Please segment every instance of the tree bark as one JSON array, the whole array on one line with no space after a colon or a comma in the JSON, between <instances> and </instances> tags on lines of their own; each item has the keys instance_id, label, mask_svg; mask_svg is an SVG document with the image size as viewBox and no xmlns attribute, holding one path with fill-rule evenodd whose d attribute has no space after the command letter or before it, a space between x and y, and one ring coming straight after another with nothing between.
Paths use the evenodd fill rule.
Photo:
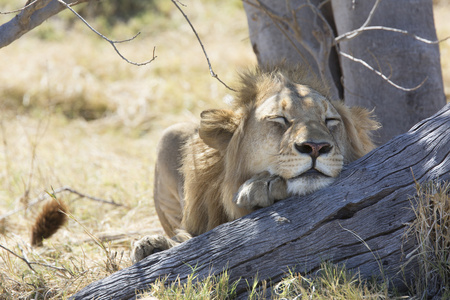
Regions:
<instances>
[{"instance_id":1,"label":"tree bark","mask_svg":"<svg viewBox=\"0 0 450 300\"><path fill-rule=\"evenodd\" d=\"M325 259L338 264L345 264L347 268L358 270L363 278L380 275L382 267L385 276L399 287L403 277L397 273L405 263L405 255L413 251L415 244L414 237L405 238L405 231L414 217L409 198L415 194L415 182L423 183L435 179L450 180L450 103L431 118L421 121L408 132L399 136L348 166L334 184L313 194L301 197L293 197L252 213L240 219L227 223L171 249L152 255L132 266L91 284L75 295L73 299L133 299L137 290L145 289L158 278L167 277L167 282L173 282L179 278L183 283L192 272L191 266L196 266L196 271L199 279L212 274L219 274L227 268L232 282L240 280L237 287L238 298L245 298L247 291L247 282L253 282L253 277L257 274L259 280L280 281L289 269L304 274L314 272ZM405 279L410 280L413 273L406 268ZM410 263L408 268L414 268L414 263Z\"/></svg>"},{"instance_id":2,"label":"tree bark","mask_svg":"<svg viewBox=\"0 0 450 300\"><path fill-rule=\"evenodd\" d=\"M438 44L427 44L416 39L411 36L382 30L364 32L354 39L340 43L340 50L366 62L375 69L382 72L392 81L405 88L413 88L418 86L425 80L423 85L413 91L405 91L392 86L379 76L362 65L346 58L341 56L341 67L343 75L344 95L346 104L363 106L375 110L378 120L384 125L379 131L378 143L384 143L393 137L406 131L414 124L425 118L430 116L444 106L446 102L443 87L439 48ZM395 1L381 1L374 12L372 20L369 25L376 25L406 30L410 33L433 41L437 39L435 30L432 6L432 0L397 0ZM333 10L338 34L340 35L360 27L366 20L376 0L355 2L344 0L332 0Z\"/></svg>"},{"instance_id":3,"label":"tree bark","mask_svg":"<svg viewBox=\"0 0 450 300\"><path fill-rule=\"evenodd\" d=\"M65 6L60 3L56 0L40 0L26 8L8 22L0 26L0 49L10 44L21 37L21 36L43 23L47 19L65 9ZM89 1L90 0L64 0L64 2L70 5L74 3L77 4Z\"/></svg>"},{"instance_id":4,"label":"tree bark","mask_svg":"<svg viewBox=\"0 0 450 300\"><path fill-rule=\"evenodd\" d=\"M250 37L253 49L260 65L285 63L292 64L298 64L308 69L324 82L330 84L332 99L337 100L342 97L339 63L335 49L332 45L334 41L334 21L330 3L320 6L321 0L311 0L307 6L305 0L290 0L286 1L272 0L243 0L247 17ZM319 13L322 18L318 18Z\"/></svg>"},{"instance_id":5,"label":"tree bark","mask_svg":"<svg viewBox=\"0 0 450 300\"><path fill-rule=\"evenodd\" d=\"M338 43L338 50L362 60L400 86L406 88L415 88L425 81L419 88L411 91L405 91L391 85L373 71L359 63L340 55L336 57L334 44L336 35L341 35L361 27L368 18L376 0L364 1L334 0L330 2L317 0L243 0L248 20L250 37L259 64L278 63L283 60L309 68L328 84L334 83L332 97L340 96L349 106L358 105L374 110L382 126L375 137L377 144L383 144L395 136L405 132L414 124L436 112L445 105L445 98L441 72L439 48L437 44L428 44L413 38L412 34L434 41L436 37L431 0L415 0L381 1L376 8L368 25L376 25L406 30L410 35L382 30L366 31L352 39Z\"/></svg>"}]
</instances>

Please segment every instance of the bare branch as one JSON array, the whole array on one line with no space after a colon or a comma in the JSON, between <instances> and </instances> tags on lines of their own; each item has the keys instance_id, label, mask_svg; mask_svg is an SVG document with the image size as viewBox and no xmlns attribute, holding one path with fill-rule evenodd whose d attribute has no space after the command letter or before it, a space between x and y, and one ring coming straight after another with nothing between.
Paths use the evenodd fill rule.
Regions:
<instances>
[{"instance_id":1,"label":"bare branch","mask_svg":"<svg viewBox=\"0 0 450 300\"><path fill-rule=\"evenodd\" d=\"M181 1L177 0L175 0L175 1L184 7L187 7L187 5L183 4Z\"/></svg>"},{"instance_id":2,"label":"bare branch","mask_svg":"<svg viewBox=\"0 0 450 300\"><path fill-rule=\"evenodd\" d=\"M368 16L368 17L361 27L362 28L363 28L369 25L378 6L381 1L382 0L376 0L376 1L373 6Z\"/></svg>"},{"instance_id":3,"label":"bare branch","mask_svg":"<svg viewBox=\"0 0 450 300\"><path fill-rule=\"evenodd\" d=\"M382 26L368 26L373 18L374 13L378 6L381 0L377 0L371 10L366 20L363 25L359 28L345 33L335 38L335 43L339 43L341 42L350 40L356 37L365 31L378 30L388 31L393 32L404 34L412 37L417 40L427 44L437 44L444 41L449 39L450 37L445 38L441 40L432 41L421 37L411 33L405 30L394 28Z\"/></svg>"},{"instance_id":4,"label":"bare branch","mask_svg":"<svg viewBox=\"0 0 450 300\"><path fill-rule=\"evenodd\" d=\"M258 9L262 11L270 18L272 22L280 31L286 38L294 48L306 65L310 68L309 62L308 61L301 51L285 30L276 21L277 20L281 23L285 22L287 18L284 18L280 16L271 10L269 7L262 3L258 0L256 0L258 3L258 5L249 1L245 0L242 0L246 3L249 4Z\"/></svg>"},{"instance_id":5,"label":"bare branch","mask_svg":"<svg viewBox=\"0 0 450 300\"><path fill-rule=\"evenodd\" d=\"M411 88L406 88L401 86L397 84L392 81L381 72L375 69L371 66L365 61L361 59L356 58L353 56L348 54L341 51L339 51L339 54L344 57L360 64L380 76L380 77L391 85L403 91L408 92L416 90L422 86L426 81L429 78L425 78L420 84L415 87Z\"/></svg>"},{"instance_id":6,"label":"bare branch","mask_svg":"<svg viewBox=\"0 0 450 300\"><path fill-rule=\"evenodd\" d=\"M328 63L334 41L334 33L326 19L317 7L308 0L304 3L292 8L289 0L286 1L287 5L287 9L291 14L288 16L279 14L259 0L254 0L255 2L247 0L242 0L247 4L252 6L266 14L277 28L285 37L293 47L303 61L305 66L313 73L318 73L318 76L325 82L330 83L330 92L333 99L339 99L339 93L336 86L331 84L334 82ZM305 22L304 18L296 16L302 9L308 9L312 11L312 15L305 20L312 22L314 29L309 36L302 31L303 26L300 25L298 21L300 19ZM304 56L305 52L309 53L313 57L317 70L313 68L312 62ZM303 48L299 48L298 43ZM288 32L292 29L292 33Z\"/></svg>"},{"instance_id":7,"label":"bare branch","mask_svg":"<svg viewBox=\"0 0 450 300\"><path fill-rule=\"evenodd\" d=\"M19 15L20 17L19 23L21 26L26 27L29 23L32 14L36 11L41 9L47 5L51 0L42 0L40 1L34 1L34 2L27 5L28 9L23 9Z\"/></svg>"},{"instance_id":8,"label":"bare branch","mask_svg":"<svg viewBox=\"0 0 450 300\"><path fill-rule=\"evenodd\" d=\"M417 40L427 44L438 44L449 39L450 39L450 36L443 39L434 41L426 39L411 33L405 30L395 28L380 26L366 26L368 27L361 28L348 32L337 37L336 36L335 42L338 43L350 40L354 38L364 31L379 30L394 32L404 34L412 37Z\"/></svg>"},{"instance_id":9,"label":"bare branch","mask_svg":"<svg viewBox=\"0 0 450 300\"><path fill-rule=\"evenodd\" d=\"M64 268L61 268L54 266L38 262L29 261L26 257L23 257L19 255L11 250L0 244L0 247L11 254L25 262L30 269L35 273L36 272L32 266L33 265L38 265L40 266L49 268L64 272L66 272L72 275L74 274L69 270Z\"/></svg>"},{"instance_id":10,"label":"bare branch","mask_svg":"<svg viewBox=\"0 0 450 300\"><path fill-rule=\"evenodd\" d=\"M35 205L47 199L52 197L57 194L64 192L69 192L77 195L82 198L84 198L98 202L112 205L120 207L128 207L125 205L121 204L114 201L110 201L82 193L68 186L65 186L51 191L53 192L49 194L48 192L43 193L36 198L32 200L28 203L27 207L21 208L16 209L9 212L0 216L0 221L8 217L21 211L26 210Z\"/></svg>"},{"instance_id":11,"label":"bare branch","mask_svg":"<svg viewBox=\"0 0 450 300\"><path fill-rule=\"evenodd\" d=\"M77 195L83 198L89 199L94 201L106 204L108 204L120 207L126 207L125 205L118 203L112 200L111 201L105 200L104 199L88 195L80 192L76 190L66 186L59 189L53 191L52 195L63 192L69 192Z\"/></svg>"},{"instance_id":12,"label":"bare branch","mask_svg":"<svg viewBox=\"0 0 450 300\"><path fill-rule=\"evenodd\" d=\"M326 0L318 4L317 8L320 10L321 9L332 0Z\"/></svg>"},{"instance_id":13,"label":"bare branch","mask_svg":"<svg viewBox=\"0 0 450 300\"><path fill-rule=\"evenodd\" d=\"M199 36L194 27L187 16L178 4L179 3L184 6L186 6L177 0L171 0L172 2L177 8L179 10L190 26L196 37L202 49L207 61L210 73L213 78L215 78L221 83L228 89L235 92L237 91L233 89L223 82L213 70L210 61L203 44Z\"/></svg>"},{"instance_id":14,"label":"bare branch","mask_svg":"<svg viewBox=\"0 0 450 300\"><path fill-rule=\"evenodd\" d=\"M342 56L355 62L359 63L368 69L374 72L391 85L403 91L412 91L421 87L427 79L415 87L411 88L402 87L394 82L380 70L376 70L365 61L343 52L339 50L339 43L352 39L356 37L365 31L377 30L381 30L408 35L421 42L428 44L435 44L450 39L450 37L440 41L432 41L400 29L382 26L369 26L381 1L382 0L376 0L363 24L359 28L341 35L335 38L332 30L319 8L308 0L305 1L294 8L290 8L290 1L286 0L288 8L291 14L288 16L278 14L259 0L242 0L247 4L252 6L262 11L270 18L272 22L289 41L300 56L302 60L307 61L296 44L297 43L313 57L319 69L319 74L325 82L333 82L328 65L328 60L332 47L336 46L337 52ZM313 23L308 27L313 27L312 38L307 38L305 34L302 30L303 26L298 21L298 13L305 8L309 8L312 12L313 16L311 19ZM290 29L294 34L294 41L291 37Z\"/></svg>"},{"instance_id":15,"label":"bare branch","mask_svg":"<svg viewBox=\"0 0 450 300\"><path fill-rule=\"evenodd\" d=\"M376 0L366 20L360 28L345 33L335 38L335 45L336 45L344 41L350 40L356 37L362 33L366 31L377 30L381 30L391 32L399 33L410 36L419 41L428 44L437 44L450 38L450 36L440 41L433 41L420 37L405 30L394 28L382 26L367 26L369 25L378 6L381 0ZM343 52L338 49L338 53L342 56L353 61L358 63L362 65L366 68L374 72L391 85L403 91L408 92L413 91L421 87L425 83L428 78L426 77L420 84L415 87L411 88L407 88L400 86L392 81L385 75L380 71L376 70L365 61Z\"/></svg>"},{"instance_id":16,"label":"bare branch","mask_svg":"<svg viewBox=\"0 0 450 300\"><path fill-rule=\"evenodd\" d=\"M1 14L11 14L20 12L30 7L35 4L35 3L40 0L35 0L25 6L19 9L11 11L1 12L0 13Z\"/></svg>"},{"instance_id":17,"label":"bare branch","mask_svg":"<svg viewBox=\"0 0 450 300\"><path fill-rule=\"evenodd\" d=\"M271 20L272 22L277 28L285 37L296 51L297 53L311 72L312 72L311 66L309 62L301 51L296 44L289 35L278 22L279 22L288 26L290 25L285 22L287 19L286 17L284 18L280 16L275 12L269 8L269 7L257 0L258 4L252 2L247 0L242 1L260 10L266 14Z\"/></svg>"},{"instance_id":18,"label":"bare branch","mask_svg":"<svg viewBox=\"0 0 450 300\"><path fill-rule=\"evenodd\" d=\"M350 32L348 32L340 36L339 36L335 39L336 43L339 43L341 39L343 39L345 36L347 39L351 39L357 36L363 32L364 31L363 29L367 27L370 23L373 17L374 13L378 6L381 1L382 0L376 0L366 20L361 27L357 29Z\"/></svg>"},{"instance_id":19,"label":"bare branch","mask_svg":"<svg viewBox=\"0 0 450 300\"><path fill-rule=\"evenodd\" d=\"M89 0L36 0L17 11L21 11L18 15L8 22L0 26L0 48L7 46L27 32L41 24L42 22L66 8L76 15L85 25L95 33L108 42L109 42L119 56L128 63L138 66L147 65L157 58L155 55L155 46L153 49L153 58L145 62L139 63L131 61L121 54L119 50L117 49L116 44L134 40L140 33L129 39L118 41L113 41L97 31L83 18L75 11L70 7L73 5L89 1Z\"/></svg>"},{"instance_id":20,"label":"bare branch","mask_svg":"<svg viewBox=\"0 0 450 300\"><path fill-rule=\"evenodd\" d=\"M99 32L95 29L80 15L67 4L62 0L56 0L63 5L79 18L86 26L99 36L108 42L109 42L116 52L122 59L131 64L138 66L146 65L150 63L154 60L156 59L155 52L155 46L153 50L153 55L152 59L142 63L139 63L133 62L124 57L117 48L115 44L119 43L128 42L134 40L140 33L140 32L135 35L135 36L131 38L126 40L116 41L111 40Z\"/></svg>"},{"instance_id":21,"label":"bare branch","mask_svg":"<svg viewBox=\"0 0 450 300\"><path fill-rule=\"evenodd\" d=\"M11 250L7 248L0 244L1 249L2 248L13 255L25 262L30 269L35 273L36 272L29 261L23 257L17 254Z\"/></svg>"},{"instance_id":22,"label":"bare branch","mask_svg":"<svg viewBox=\"0 0 450 300\"><path fill-rule=\"evenodd\" d=\"M39 1L34 1L21 9L19 14L12 18L9 22L5 23L0 26L0 48L7 46L29 31L43 23L47 19L63 10L66 6L61 5L58 0L41 0ZM89 1L87 0L65 0L65 4L77 4Z\"/></svg>"}]
</instances>

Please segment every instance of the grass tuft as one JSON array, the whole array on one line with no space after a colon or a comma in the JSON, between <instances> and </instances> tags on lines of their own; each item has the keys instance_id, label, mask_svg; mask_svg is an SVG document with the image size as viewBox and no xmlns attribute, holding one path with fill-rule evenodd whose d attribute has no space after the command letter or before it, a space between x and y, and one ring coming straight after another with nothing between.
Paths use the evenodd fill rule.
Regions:
<instances>
[{"instance_id":1,"label":"grass tuft","mask_svg":"<svg viewBox=\"0 0 450 300\"><path fill-rule=\"evenodd\" d=\"M140 294L138 299L149 299L153 297L160 300L167 300L190 299L194 300L199 299L209 300L232 299L236 297L236 287L238 282L229 283L229 275L227 271L224 271L220 276L210 276L200 281L195 272L194 268L192 274L190 274L185 282L177 281L170 284L166 284L165 279L159 280L152 284L151 289Z\"/></svg>"},{"instance_id":2,"label":"grass tuft","mask_svg":"<svg viewBox=\"0 0 450 300\"><path fill-rule=\"evenodd\" d=\"M411 225L410 231L414 232L417 242L416 257L419 265L418 272L415 276L416 280L412 289L419 299L425 299L436 297L443 299L450 299L450 182L434 181L423 185L417 185L417 195L412 199L416 219Z\"/></svg>"}]
</instances>

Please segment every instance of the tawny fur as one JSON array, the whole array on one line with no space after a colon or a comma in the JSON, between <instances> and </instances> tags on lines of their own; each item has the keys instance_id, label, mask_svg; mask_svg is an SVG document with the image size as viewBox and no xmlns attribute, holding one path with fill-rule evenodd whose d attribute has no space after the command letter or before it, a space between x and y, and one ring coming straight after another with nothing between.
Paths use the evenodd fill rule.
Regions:
<instances>
[{"instance_id":1,"label":"tawny fur","mask_svg":"<svg viewBox=\"0 0 450 300\"><path fill-rule=\"evenodd\" d=\"M344 165L363 156L375 147L370 137L371 131L380 127L368 110L358 107L347 107L341 101L329 101L329 88L305 70L288 66L280 66L273 68L257 68L241 73L239 86L231 109L213 109L204 111L201 115L200 125L190 124L175 124L166 130L158 146L158 156L155 169L155 188L154 193L155 207L166 234L170 237L148 236L135 243L131 256L134 263L158 250L164 250L226 222L239 218L258 208L267 206L290 195L302 195L313 192L330 184L338 176ZM315 156L299 149L300 145L327 145L328 149ZM309 171L320 173L312 176ZM168 240L161 244L163 238Z\"/></svg>"},{"instance_id":2,"label":"tawny fur","mask_svg":"<svg viewBox=\"0 0 450 300\"><path fill-rule=\"evenodd\" d=\"M282 86L299 83L313 89L328 98L329 90L321 81L301 69L282 66L268 71L259 68L243 72L240 76L240 86L231 110L212 110L202 113L199 133L193 136L184 148L184 157L181 172L185 177L184 190L184 198L185 204L183 214L182 227L193 235L201 234L219 225L249 213L247 209L236 206L232 201L234 195L242 184L255 174L249 174L245 162L248 158L241 154L241 147L246 141L246 123L250 115L261 103ZM347 142L350 149L348 154L345 158L346 164L362 156L374 148L369 132L378 128L378 123L372 119L370 112L365 109L357 107L349 108L339 101L331 101L332 104L341 116L347 132Z\"/></svg>"},{"instance_id":3,"label":"tawny fur","mask_svg":"<svg viewBox=\"0 0 450 300\"><path fill-rule=\"evenodd\" d=\"M43 246L43 240L49 238L61 228L67 221L67 214L68 208L64 202L53 199L46 203L37 217L32 227L31 234L31 244L34 246Z\"/></svg>"}]
</instances>

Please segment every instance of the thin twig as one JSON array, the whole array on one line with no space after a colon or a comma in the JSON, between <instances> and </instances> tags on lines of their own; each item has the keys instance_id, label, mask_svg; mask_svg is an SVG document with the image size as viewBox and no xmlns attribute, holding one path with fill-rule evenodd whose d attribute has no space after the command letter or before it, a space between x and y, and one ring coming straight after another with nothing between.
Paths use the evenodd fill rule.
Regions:
<instances>
[{"instance_id":1,"label":"thin twig","mask_svg":"<svg viewBox=\"0 0 450 300\"><path fill-rule=\"evenodd\" d=\"M385 277L383 265L382 265L380 256L372 250L365 240L354 231L349 229L345 228L339 223L339 226L344 230L350 233L366 247L370 252L374 258L378 265L380 271L383 278L383 282L387 282Z\"/></svg>"},{"instance_id":2,"label":"thin twig","mask_svg":"<svg viewBox=\"0 0 450 300\"><path fill-rule=\"evenodd\" d=\"M378 6L381 1L382 0L376 0L376 1L373 6L368 16L368 17L361 27L362 28L363 28L369 25L373 17L374 13Z\"/></svg>"},{"instance_id":3,"label":"thin twig","mask_svg":"<svg viewBox=\"0 0 450 300\"><path fill-rule=\"evenodd\" d=\"M404 34L412 37L417 40L427 44L438 44L449 39L450 39L450 36L445 38L441 40L436 40L434 41L426 39L411 33L405 30L394 28L382 26L366 26L368 27L361 28L348 32L337 37L336 36L335 42L338 43L350 40L354 38L360 33L365 31L378 30L387 31Z\"/></svg>"},{"instance_id":4,"label":"thin twig","mask_svg":"<svg viewBox=\"0 0 450 300\"><path fill-rule=\"evenodd\" d=\"M324 6L330 2L332 0L326 0L322 2L317 5L317 7L320 11L323 7Z\"/></svg>"},{"instance_id":5,"label":"thin twig","mask_svg":"<svg viewBox=\"0 0 450 300\"><path fill-rule=\"evenodd\" d=\"M35 166L35 163L37 155L37 151L38 145L47 132L50 122L50 118L45 118L46 122L43 129L41 134L40 132L43 120L39 120L35 135L33 140L25 129L23 129L31 146L32 151L31 152L31 157L29 174L27 183L25 183L25 189L24 193L20 198L20 202L27 204L29 199L29 195L33 178Z\"/></svg>"},{"instance_id":6,"label":"thin twig","mask_svg":"<svg viewBox=\"0 0 450 300\"><path fill-rule=\"evenodd\" d=\"M38 262L29 261L26 257L23 257L19 255L11 250L0 244L0 247L25 262L30 269L34 272L36 272L32 266L32 265L36 265L53 269L60 271L69 273L69 274L73 275L73 274L70 270L63 268L61 268L54 266Z\"/></svg>"},{"instance_id":7,"label":"thin twig","mask_svg":"<svg viewBox=\"0 0 450 300\"><path fill-rule=\"evenodd\" d=\"M113 200L109 201L104 199L88 195L80 192L70 187L66 186L64 187L62 187L56 190L53 190L52 193L54 195L57 193L65 192L69 192L77 195L81 197L82 198L84 198L99 202L101 203L108 204L120 207L126 207L126 205L118 203Z\"/></svg>"},{"instance_id":8,"label":"thin twig","mask_svg":"<svg viewBox=\"0 0 450 300\"><path fill-rule=\"evenodd\" d=\"M28 8L34 4L38 1L40 0L35 0L25 6L19 9L11 11L1 12L0 13L1 14L11 14L20 12Z\"/></svg>"},{"instance_id":9,"label":"thin twig","mask_svg":"<svg viewBox=\"0 0 450 300\"><path fill-rule=\"evenodd\" d=\"M0 221L10 216L19 212L27 209L47 199L52 197L57 194L64 192L69 192L77 195L82 198L84 198L95 201L120 207L127 207L126 205L118 203L114 201L110 201L82 193L68 186L66 186L53 190L51 194L47 192L43 193L36 198L32 200L28 203L27 207L21 208L16 209L5 214L0 216Z\"/></svg>"},{"instance_id":10,"label":"thin twig","mask_svg":"<svg viewBox=\"0 0 450 300\"><path fill-rule=\"evenodd\" d=\"M335 38L335 43L339 43L341 42L350 40L356 37L365 31L378 30L388 31L393 32L399 33L411 36L417 40L427 44L437 44L444 41L449 39L450 37L445 38L441 40L432 41L421 37L411 33L405 30L389 27L381 26L368 26L373 18L374 13L378 6L381 0L377 0L373 6L366 20L362 26L357 29L347 32Z\"/></svg>"},{"instance_id":11,"label":"thin twig","mask_svg":"<svg viewBox=\"0 0 450 300\"><path fill-rule=\"evenodd\" d=\"M297 54L299 54L300 58L304 61L306 66L308 67L310 71L312 71L311 67L308 61L301 51L285 30L280 25L276 20L283 22L286 20L279 16L275 13L276 12L271 11L269 7L257 0L258 5L254 3L247 0L242 1L260 10L266 14L271 20L272 22L277 28L285 37L290 43L292 47L296 50Z\"/></svg>"},{"instance_id":12,"label":"thin twig","mask_svg":"<svg viewBox=\"0 0 450 300\"><path fill-rule=\"evenodd\" d=\"M338 91L331 74L327 64L334 40L334 35L330 26L320 10L308 0L304 3L292 8L289 0L286 1L287 10L292 14L289 16L281 15L259 0L255 0L256 3L246 0L242 0L246 3L261 11L270 18L272 22L290 43L300 57L304 61L304 65L312 73L316 73L310 61L305 56L303 51L299 48L298 44L303 47L304 51L312 56L316 65L319 77L325 82L330 83L330 93L333 98L338 98ZM302 27L298 21L297 13L301 10L306 8L310 9L313 13L315 18L313 19L315 30L313 30L312 35L319 45L319 49L308 39L303 39ZM291 35L286 28L290 28L293 33L293 38ZM320 19L322 25L318 25ZM295 43L296 40L299 44Z\"/></svg>"},{"instance_id":13,"label":"thin twig","mask_svg":"<svg viewBox=\"0 0 450 300\"><path fill-rule=\"evenodd\" d=\"M359 63L368 69L374 72L391 85L395 87L400 90L408 92L416 90L422 86L426 81L428 78L427 76L420 84L415 87L411 88L405 88L401 86L400 86L392 81L381 72L375 69L371 66L365 61L361 59L356 58L353 56L348 54L341 51L339 51L339 54L344 57L353 61Z\"/></svg>"},{"instance_id":14,"label":"thin twig","mask_svg":"<svg viewBox=\"0 0 450 300\"><path fill-rule=\"evenodd\" d=\"M178 3L182 4L179 1L175 0L171 0L172 2L177 8L179 10L190 26L196 37L202 49L207 61L210 73L213 78L215 78L221 83L228 89L235 92L237 91L233 89L223 82L213 70L208 56L204 46L199 36L194 27L187 16L178 4ZM62 1L60 0L59 0L57 1Z\"/></svg>"},{"instance_id":15,"label":"thin twig","mask_svg":"<svg viewBox=\"0 0 450 300\"><path fill-rule=\"evenodd\" d=\"M178 0L175 0L175 1L184 7L187 7L187 5Z\"/></svg>"},{"instance_id":16,"label":"thin twig","mask_svg":"<svg viewBox=\"0 0 450 300\"><path fill-rule=\"evenodd\" d=\"M0 244L1 249L2 248L13 255L20 259L24 261L31 270L35 273L36 273L36 272L29 261L23 257L17 254L11 250L7 248Z\"/></svg>"},{"instance_id":17,"label":"thin twig","mask_svg":"<svg viewBox=\"0 0 450 300\"><path fill-rule=\"evenodd\" d=\"M362 26L361 26L357 29L350 32L344 33L343 35L339 36L335 39L336 43L338 43L345 37L346 39L350 39L354 38L360 34L364 31L363 29L367 27L370 23L373 17L374 13L378 6L381 1L382 0L376 0L366 20L363 24Z\"/></svg>"},{"instance_id":18,"label":"thin twig","mask_svg":"<svg viewBox=\"0 0 450 300\"><path fill-rule=\"evenodd\" d=\"M146 65L150 63L156 59L155 52L156 47L153 48L153 55L152 59L142 63L139 63L133 62L129 60L124 56L123 56L117 48L115 44L119 43L128 42L133 40L141 33L139 32L133 37L129 39L117 41L114 41L108 38L99 32L95 29L80 15L74 10L71 7L71 6L66 3L62 0L56 0L63 5L79 18L86 26L99 36L111 44L111 45L119 56L124 60L129 63L133 65L139 66Z\"/></svg>"},{"instance_id":19,"label":"thin twig","mask_svg":"<svg viewBox=\"0 0 450 300\"><path fill-rule=\"evenodd\" d=\"M105 252L107 259L106 263L106 267L107 271L113 272L118 271L118 264L115 263L115 261L112 256L110 249L105 246L103 241L101 240L88 230L87 227L82 224L74 215L69 212L65 212L66 215L81 226L85 232L94 242L96 244Z\"/></svg>"}]
</instances>

